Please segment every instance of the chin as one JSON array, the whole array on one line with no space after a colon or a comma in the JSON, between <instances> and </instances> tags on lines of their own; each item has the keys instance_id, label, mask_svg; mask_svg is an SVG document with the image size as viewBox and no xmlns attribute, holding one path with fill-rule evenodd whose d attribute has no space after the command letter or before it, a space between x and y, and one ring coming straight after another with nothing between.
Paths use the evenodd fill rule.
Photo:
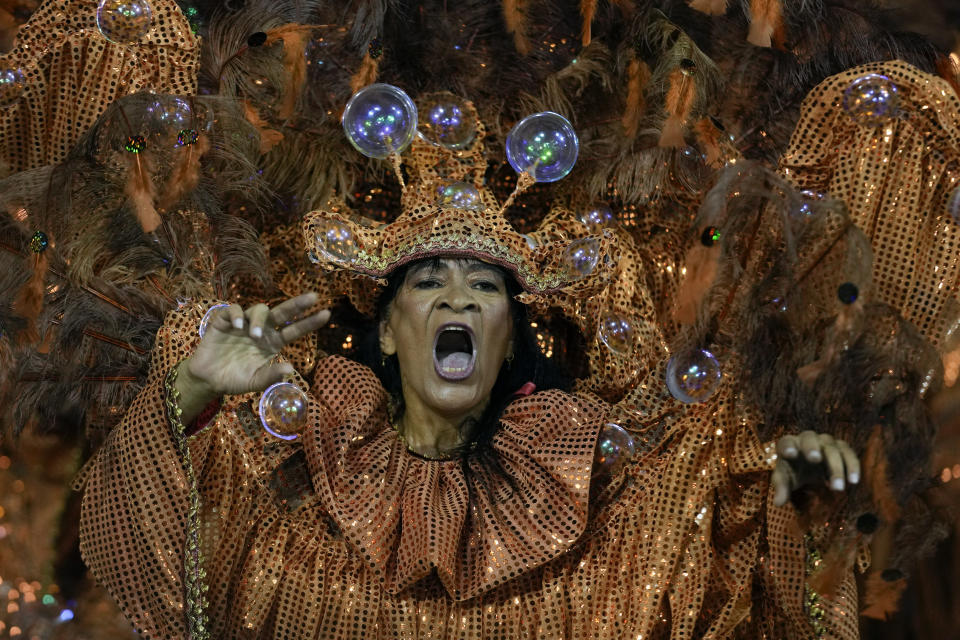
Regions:
<instances>
[{"instance_id":1,"label":"chin","mask_svg":"<svg viewBox=\"0 0 960 640\"><path fill-rule=\"evenodd\" d=\"M468 382L452 383L441 380L437 382L432 394L432 403L434 410L441 414L449 415L468 414L485 405L489 396L489 392L483 393Z\"/></svg>"}]
</instances>

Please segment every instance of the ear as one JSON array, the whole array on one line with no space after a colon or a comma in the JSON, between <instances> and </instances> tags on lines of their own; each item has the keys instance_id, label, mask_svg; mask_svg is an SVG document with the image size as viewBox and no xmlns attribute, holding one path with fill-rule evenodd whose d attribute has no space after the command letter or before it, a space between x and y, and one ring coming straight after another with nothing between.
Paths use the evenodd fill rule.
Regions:
<instances>
[{"instance_id":1,"label":"ear","mask_svg":"<svg viewBox=\"0 0 960 640\"><path fill-rule=\"evenodd\" d=\"M386 319L379 324L380 348L382 353L387 356L394 355L397 351L395 339L393 330Z\"/></svg>"}]
</instances>

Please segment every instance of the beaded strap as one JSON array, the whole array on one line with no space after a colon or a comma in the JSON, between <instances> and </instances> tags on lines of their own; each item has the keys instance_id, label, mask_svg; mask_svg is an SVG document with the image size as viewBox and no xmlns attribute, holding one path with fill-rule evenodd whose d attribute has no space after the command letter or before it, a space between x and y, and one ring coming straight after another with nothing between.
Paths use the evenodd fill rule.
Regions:
<instances>
[{"instance_id":1,"label":"beaded strap","mask_svg":"<svg viewBox=\"0 0 960 640\"><path fill-rule=\"evenodd\" d=\"M186 548L184 563L186 611L189 639L194 640L210 640L206 610L207 603L205 594L208 588L205 582L206 577L200 545L200 524L199 520L200 498L189 449L180 406L180 395L175 385L179 370L179 364L172 368L166 378L165 387L165 402L174 440L182 461L189 489L189 501Z\"/></svg>"}]
</instances>

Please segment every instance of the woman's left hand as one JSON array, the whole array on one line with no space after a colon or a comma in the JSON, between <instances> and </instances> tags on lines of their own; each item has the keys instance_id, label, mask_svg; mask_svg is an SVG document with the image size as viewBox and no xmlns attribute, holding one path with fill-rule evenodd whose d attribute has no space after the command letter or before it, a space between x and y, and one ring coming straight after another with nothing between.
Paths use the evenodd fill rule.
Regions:
<instances>
[{"instance_id":1,"label":"woman's left hand","mask_svg":"<svg viewBox=\"0 0 960 640\"><path fill-rule=\"evenodd\" d=\"M786 504L792 492L804 485L821 482L825 471L828 485L833 491L843 491L847 484L858 484L860 477L860 463L856 454L845 441L834 439L830 434L805 431L797 435L789 435L779 438L776 447L778 456L771 480L774 492L774 505L779 506Z\"/></svg>"}]
</instances>

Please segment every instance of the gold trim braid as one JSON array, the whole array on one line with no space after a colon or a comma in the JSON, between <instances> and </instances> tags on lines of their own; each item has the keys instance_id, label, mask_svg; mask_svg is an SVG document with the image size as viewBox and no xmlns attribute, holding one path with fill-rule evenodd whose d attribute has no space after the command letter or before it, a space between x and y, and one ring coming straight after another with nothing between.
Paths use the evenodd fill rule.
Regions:
<instances>
[{"instance_id":1,"label":"gold trim braid","mask_svg":"<svg viewBox=\"0 0 960 640\"><path fill-rule=\"evenodd\" d=\"M165 405L175 443L182 462L189 490L189 501L186 546L184 557L185 608L189 638L193 640L209 640L206 593L208 589L200 544L200 496L193 467L180 405L180 396L175 384L179 372L180 362L170 370L165 382Z\"/></svg>"}]
</instances>

